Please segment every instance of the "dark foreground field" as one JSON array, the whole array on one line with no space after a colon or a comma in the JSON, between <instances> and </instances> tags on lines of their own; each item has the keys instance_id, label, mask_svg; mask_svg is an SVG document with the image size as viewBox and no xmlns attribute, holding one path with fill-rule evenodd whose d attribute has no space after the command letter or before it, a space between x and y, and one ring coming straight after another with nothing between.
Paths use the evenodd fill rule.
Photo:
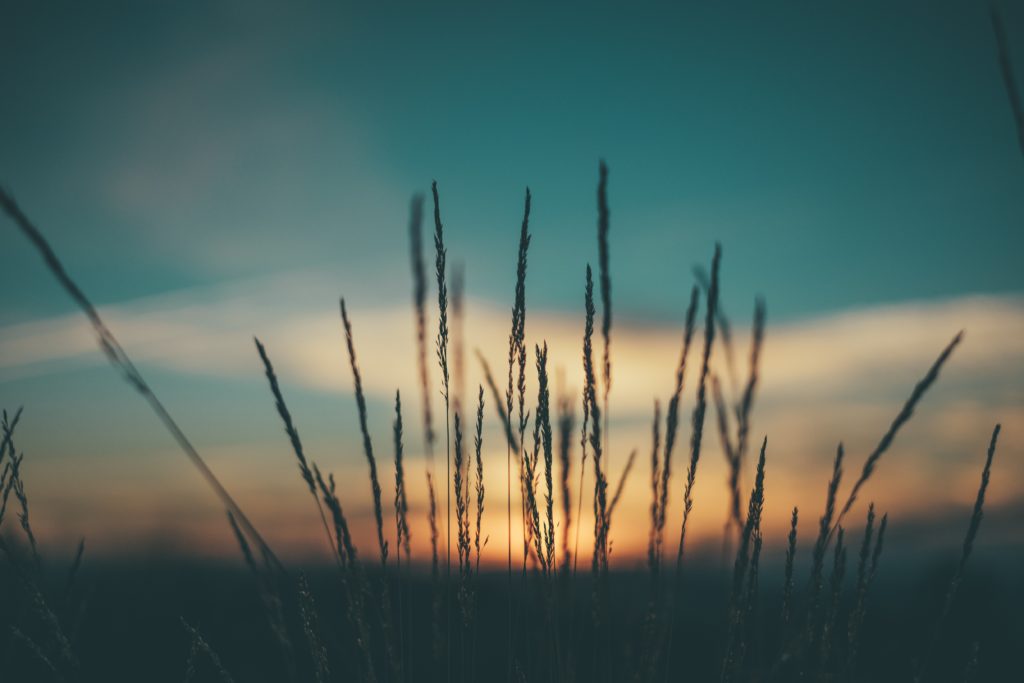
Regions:
<instances>
[{"instance_id":1,"label":"dark foreground field","mask_svg":"<svg viewBox=\"0 0 1024 683\"><path fill-rule=\"evenodd\" d=\"M519 243L504 400L484 356L480 355L490 409L496 411L507 447L505 476L486 475L491 492L506 484L507 572L480 570L485 493L482 448L486 388L451 392L450 377L462 376L462 340L449 344L447 256L437 183L432 186L438 313L436 385L429 377L422 197L413 198L410 219L419 376L425 451L443 456L445 465L427 469L432 568L408 570L427 555L411 553L404 453L410 416L396 390L391 434L374 450L353 329L344 297L340 313L373 503L377 543L356 547L333 474L308 458L266 346L254 340L272 399L295 458L299 475L317 508L334 566L306 567L279 559L170 414L42 236L13 200L0 192L0 204L39 250L53 274L88 317L109 360L159 418L223 505L245 564L203 565L166 557L143 562L54 562L35 537L13 432L21 413L3 414L0 489L22 531L1 536L0 677L12 681L433 681L671 681L1019 681L1019 646L1024 640L1019 505L984 506L1001 426L993 427L973 506L949 517L933 506L924 522L877 515L863 488L964 336L958 332L935 359L864 462L849 463L839 442L820 511L793 508L789 536L762 523L765 506L777 505L765 478L768 441L750 430L766 321L765 302L756 299L746 383L726 396L712 361L713 348L735 357L718 297L722 247L716 243L707 274L698 267L690 294L673 394L653 410L648 527L611 524L636 450L615 482L608 473L608 396L611 385L611 293L608 254L607 166L600 164L598 188L598 270L586 266L584 292L582 430L576 431L572 397L551 391L547 344L527 344L525 295L531 194L526 190ZM714 429L729 467L728 549L703 548L687 532L703 445ZM688 359L699 367L692 418L680 407ZM646 555L629 561L613 553L613 547L641 547L647 539ZM572 443L580 433L579 488L574 494ZM666 526L670 503L683 510L679 532ZM452 320L461 319L462 284L453 288ZM513 516L524 520L522 544L511 533ZM672 452L677 439L682 460L672 480ZM742 482L758 451L752 488ZM581 545L569 541L571 528L584 528ZM584 501L594 514L590 525L582 515ZM443 399L430 409L435 388Z\"/></svg>"},{"instance_id":2,"label":"dark foreground field","mask_svg":"<svg viewBox=\"0 0 1024 683\"><path fill-rule=\"evenodd\" d=\"M197 627L234 681L288 681L286 659L268 624L255 580L243 565L155 560L85 564L65 605L60 617L68 622L82 681L184 681L192 638L180 620ZM972 681L1013 681L1020 671L1020 643L1024 642L1024 593L1020 579L1021 559L991 549L978 560L962 585L926 679L932 681L964 681L972 658L973 642L980 644ZM956 558L951 554L920 563L895 550L871 590L855 678L829 680L912 681L912 663L929 637ZM612 651L593 646L589 579L581 579L567 589L576 596L575 623L562 625L576 634L572 658L578 680L630 680L635 671L646 603L647 575L641 572L610 574ZM717 681L721 672L730 576L708 557L687 570L666 680ZM475 662L460 664L463 651L457 612L453 612L453 680L504 680L507 674L505 573L482 573L478 622L466 643L465 662L476 646ZM357 655L334 568L307 568L333 681L358 680ZM776 557L762 569L764 576L748 657L750 680L800 680L784 671L771 672L788 631L780 628L780 563ZM33 625L32 606L5 567L0 617L5 632L0 643L1 680L10 682L59 680L11 633L10 624ZM447 680L446 668L425 669L421 664L430 661L430 573L411 579L402 594L405 608L418 616L405 638L408 680ZM524 668L537 669L544 647L536 578L531 576L526 593L516 575L517 632L522 640L516 648ZM294 637L294 660L299 680L315 680L308 644ZM195 681L225 680L205 656L195 660ZM48 594L62 597L66 588L62 567L49 570ZM839 623L844 624L851 597L848 585ZM530 680L549 680L542 670ZM302 625L295 622L292 634L302 634ZM806 577L807 566L798 567L797 575ZM42 626L33 636L45 638ZM462 665L476 669L463 675Z\"/></svg>"}]
</instances>

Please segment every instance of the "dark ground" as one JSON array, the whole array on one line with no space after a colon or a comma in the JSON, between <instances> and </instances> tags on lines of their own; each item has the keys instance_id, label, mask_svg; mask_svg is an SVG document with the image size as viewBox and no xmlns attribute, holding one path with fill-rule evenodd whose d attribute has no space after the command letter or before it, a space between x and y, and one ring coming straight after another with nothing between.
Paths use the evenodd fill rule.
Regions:
<instances>
[{"instance_id":1,"label":"dark ground","mask_svg":"<svg viewBox=\"0 0 1024 683\"><path fill-rule=\"evenodd\" d=\"M44 582L46 597L72 639L82 681L183 681L191 641L180 618L199 628L235 681L287 681L284 658L268 627L254 577L242 565L155 560L85 563L69 601L65 601L66 565L47 566ZM1024 640L1024 590L1020 563L1016 561L977 563L968 570L926 680L962 682L975 640L980 644L976 681L1020 680L1020 648ZM930 633L948 584L955 556L917 563L918 569L883 566L869 596L857 681L910 681L912 664ZM593 642L589 578L575 582L576 680L629 680L642 632L640 625L647 602L647 575L621 572L612 575L609 586L612 601L610 631ZM729 576L713 564L686 570L668 680L718 681L724 638ZM37 617L29 592L5 564L0 562L0 682L58 680L10 630L14 624L54 659L58 649ZM479 622L470 632L476 639L475 673L461 677L456 663L451 680L504 680L506 675L506 575L502 572L483 576ZM334 568L308 568L307 573L314 594L334 680L357 680L357 655L346 619L340 586ZM773 560L764 568L755 631L749 646L750 680L793 680L789 674L767 675L786 635L779 622L781 568ZM546 646L544 624L525 619L528 611L540 615L536 578L530 578L527 598L517 572L514 590L522 665L542 681L552 678L538 663ZM416 628L405 628L406 647L416 663L428 662L431 641L429 575L421 575L408 582L401 596L407 613L416 614ZM309 680L310 658L300 622L293 613L292 636L301 680ZM453 617L453 660L471 661L473 639L468 637L464 656L457 617ZM206 660L200 657L195 681L221 680ZM844 614L849 608L856 566L854 553L847 573ZM432 673L421 666L409 666L409 680L429 680ZM797 568L797 592L806 583L806 566ZM434 679L445 680L445 670L438 668ZM845 616L839 628L845 644ZM393 585L392 600L397 605L398 596ZM378 678L386 681L382 666Z\"/></svg>"}]
</instances>

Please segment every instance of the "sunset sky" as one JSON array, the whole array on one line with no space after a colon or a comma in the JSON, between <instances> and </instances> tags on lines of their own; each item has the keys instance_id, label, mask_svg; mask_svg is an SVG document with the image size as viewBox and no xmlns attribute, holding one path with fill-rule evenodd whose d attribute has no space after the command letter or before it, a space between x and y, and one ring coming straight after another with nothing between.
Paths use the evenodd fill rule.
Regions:
<instances>
[{"instance_id":1,"label":"sunset sky","mask_svg":"<svg viewBox=\"0 0 1024 683\"><path fill-rule=\"evenodd\" d=\"M54 8L14 2L0 26L0 180L39 226L195 444L273 545L287 555L323 557L324 542L264 379L251 337L265 341L311 458L338 475L342 499L364 545L372 542L372 510L338 311L340 295L350 306L385 492L390 490L392 396L403 392L416 548L425 548L424 486L407 234L409 199L438 180L450 260L466 265L466 349L479 348L503 375L524 188L533 191L526 333L531 345L546 340L570 390L580 390L584 267L597 261L595 192L598 158L609 163L614 324L611 453L613 482L633 447L641 453L612 532L616 557L632 558L646 542L652 401L669 399L694 265L706 268L716 241L723 245L723 305L734 326L740 382L745 375L754 296L766 298L769 324L753 432L768 436L768 543L780 542L792 505L800 505L804 534L819 516L833 450L843 440L852 479L916 382L956 331L967 330L962 344L861 497L857 525L869 499L899 523L959 513L938 546L954 547L966 521L993 424L1003 422L983 543L1021 546L1011 523L1024 518L1024 168L984 5L965 1L772 6L751 2L618 12L611 3L450 3L265 7L249 2L201 3L93 4ZM84 535L97 554L180 552L201 556L235 555L222 510L148 409L105 362L85 321L10 221L0 218L0 408L26 407L17 435L35 527L57 553ZM708 429L693 519L697 541L717 544L726 512L725 466L715 429ZM489 395L485 443L488 502L484 525L494 556L504 547L504 447ZM668 535L676 534L696 372L688 373ZM1024 73L1024 9L1007 4L1004 16L1018 74ZM474 390L481 374L469 357L467 381ZM729 388L721 353L714 365Z\"/></svg>"}]
</instances>

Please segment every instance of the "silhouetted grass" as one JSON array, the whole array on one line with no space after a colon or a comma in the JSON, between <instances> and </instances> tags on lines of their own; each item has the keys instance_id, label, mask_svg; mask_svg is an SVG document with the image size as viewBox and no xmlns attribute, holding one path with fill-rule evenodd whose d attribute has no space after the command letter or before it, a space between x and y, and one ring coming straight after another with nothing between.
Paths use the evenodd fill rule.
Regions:
<instances>
[{"instance_id":1,"label":"silhouetted grass","mask_svg":"<svg viewBox=\"0 0 1024 683\"><path fill-rule=\"evenodd\" d=\"M703 429L707 403L706 390L709 375L711 352L715 336L715 316L718 300L718 276L721 253L720 245L716 245L712 263L711 278L708 290L704 334L704 342L701 368L697 390L697 399L692 418L692 429L690 458L687 474L683 500L683 516L680 528L680 540L677 548L676 571L677 581L681 572L684 555L687 524L693 504L693 488L701 453Z\"/></svg>"},{"instance_id":2,"label":"silhouetted grass","mask_svg":"<svg viewBox=\"0 0 1024 683\"><path fill-rule=\"evenodd\" d=\"M444 244L444 238L436 180L432 184L435 230L434 237L438 308L438 331L435 341L436 356L442 377L442 394L445 405L446 463L446 516L445 597L444 604L446 629L445 642L447 650L446 663L449 679L451 668L451 502L451 465L450 372L448 362L449 334L448 325L448 302L446 272L447 251Z\"/></svg>"},{"instance_id":3,"label":"silhouetted grass","mask_svg":"<svg viewBox=\"0 0 1024 683\"><path fill-rule=\"evenodd\" d=\"M951 342L945 347L926 374L917 384L902 408L874 450L866 459L861 475L855 483L843 507L835 521L835 526L841 523L843 519L856 502L858 492L871 476L878 462L884 453L888 450L900 428L910 419L917 404L934 381L938 378L939 372L954 350L964 337L962 331L955 335Z\"/></svg>"},{"instance_id":4,"label":"silhouetted grass","mask_svg":"<svg viewBox=\"0 0 1024 683\"><path fill-rule=\"evenodd\" d=\"M601 330L604 344L603 351L603 400L605 415L605 431L607 439L608 397L612 383L610 350L612 317L611 302L611 284L608 237L610 226L610 214L607 198L608 167L602 159L599 165L598 204L598 254L602 311Z\"/></svg>"},{"instance_id":5,"label":"silhouetted grass","mask_svg":"<svg viewBox=\"0 0 1024 683\"><path fill-rule=\"evenodd\" d=\"M423 212L423 196L415 195L411 201L409 232L410 236L411 267L413 283L413 305L415 317L418 378L421 393L422 421L427 460L425 477L429 502L427 513L430 532L432 592L431 610L432 618L431 622L432 644L436 658L440 658L441 639L440 624L441 597L439 583L439 561L438 532L436 512L436 493L434 481L434 444L436 436L434 432L431 405L431 383L427 360L426 305L427 289L422 234Z\"/></svg>"},{"instance_id":6,"label":"silhouetted grass","mask_svg":"<svg viewBox=\"0 0 1024 683\"><path fill-rule=\"evenodd\" d=\"M959 560L948 588L933 630L923 655L916 666L915 681L920 681L927 672L934 651L962 581L967 562L971 554L983 515L985 496L989 482L992 462L1001 428L1001 424L996 424L992 433L977 495Z\"/></svg>"},{"instance_id":7,"label":"silhouetted grass","mask_svg":"<svg viewBox=\"0 0 1024 683\"><path fill-rule=\"evenodd\" d=\"M520 482L522 478L522 447L525 428L525 419L524 415L526 350L525 345L525 286L528 251L530 243L529 222L531 203L531 195L528 187L525 194L524 212L521 226L518 250L515 285L508 353L508 382L505 397L505 412L508 443L506 462L507 508L507 531L508 535L507 564L508 602L507 607L508 677L511 681L515 656L514 652L512 574L512 486L511 457L514 449L520 465ZM512 423L514 387L513 370L518 367L518 380L515 384L519 393L519 407L518 440L513 437L514 431ZM524 537L524 574L528 541ZM488 382L494 386L488 370ZM526 520L524 500L523 507L523 519ZM482 362L482 354L478 354Z\"/></svg>"},{"instance_id":8,"label":"silhouetted grass","mask_svg":"<svg viewBox=\"0 0 1024 683\"><path fill-rule=\"evenodd\" d=\"M787 539L787 547L784 574L784 584L781 609L781 623L784 630L789 625L792 606L793 576L794 564L797 548L798 508L794 507L792 512L790 530Z\"/></svg>"},{"instance_id":9,"label":"silhouetted grass","mask_svg":"<svg viewBox=\"0 0 1024 683\"><path fill-rule=\"evenodd\" d=\"M571 458L572 448L572 435L575 424L575 417L571 397L566 394L561 394L558 400L558 430L559 478L562 506L562 570L564 575L568 576L569 565L572 554L570 550L570 530L573 521L572 514L571 480L572 466Z\"/></svg>"},{"instance_id":10,"label":"silhouetted grass","mask_svg":"<svg viewBox=\"0 0 1024 683\"><path fill-rule=\"evenodd\" d=\"M462 416L462 332L449 341L447 256L437 190L433 184L438 315L435 370L426 367L426 286L422 250L422 198L413 199L410 229L419 386L423 401L423 433L432 560L430 583L420 581L410 540L409 495L400 392L395 392L393 424L395 484L393 505L384 506L367 414L368 407L345 300L340 305L374 516L378 561L363 565L335 483L306 454L266 348L256 339L256 348L305 487L315 499L336 566L329 583L339 593L317 600L305 573L290 574L256 532L178 428L40 234L5 193L0 204L41 253L49 268L88 316L109 359L147 401L218 495L255 587L274 655L259 648L233 649L223 658L209 643L222 643L224 631L207 630L207 622L181 619L189 647L185 661L185 680L230 679L238 664L275 659L279 668L267 679L324 682L339 680L493 680L505 667L508 680L707 680L717 674L722 681L857 681L876 653L870 644L886 634L867 616L870 590L871 612L888 607L873 591L888 520L870 506L859 547L851 544L842 524L879 463L962 338L957 335L920 380L866 462L841 506L844 447L837 449L816 536L810 548L806 587L797 592L798 509L792 508L780 593L762 596L772 585L765 579L763 514L770 492L765 479L767 436L763 440L745 515L739 498L765 334L765 303L755 303L748 376L741 393L733 383L728 399L713 371L719 347L732 376L728 323L719 303L721 248L716 245L706 286L702 356L691 421L689 461L682 489L680 532L671 594L661 591L663 534L671 500L672 460L690 346L695 332L700 288L691 289L673 390L665 404L655 399L651 430L649 523L645 572L612 571L612 526L638 451L633 448L614 488L608 470L611 305L608 245L607 169L602 162L598 191L598 230L603 349L600 371L594 358L595 304L593 272L586 268L580 473L575 520L572 514L572 434L576 426L569 396L560 391L552 417L547 343L535 345L536 404L528 406L525 290L531 197L527 189L520 233L508 354L508 384L503 398L481 351L477 350L507 445L507 576L494 578L481 571L485 478L483 458L484 386L478 387L475 422ZM29 496L13 437L21 413L3 414L0 450L0 524L11 504L20 524L0 539L17 600L0 654L15 652L39 676L72 681L86 677L74 644L78 625L73 596L84 547L80 542L57 601L48 600L47 567L29 517ZM689 564L686 544L710 391L718 409L718 429L729 464L730 518L738 531L732 574L721 595L688 584L702 570ZM445 601L439 591L438 530L430 388L436 370L446 412L446 497L450 544L450 495L455 494L458 587L451 582L449 551ZM992 434L979 490L958 564L920 659L904 662L919 681L929 672L978 535L999 425ZM522 581L512 583L512 453L516 453L524 527ZM577 575L584 491L592 482L593 548L589 575ZM384 516L393 513L397 571L390 571ZM462 275L453 275L453 324L462 325ZM957 667L969 678L979 672L978 641ZM858 553L852 592L846 589L848 548ZM760 611L762 604L781 596L781 614ZM532 411L532 448L523 442ZM430 646L417 647L419 635L431 631ZM440 609L446 610L447 635L440 632ZM457 630L449 626L454 605L460 618ZM501 627L502 604L507 602L507 625ZM570 550L570 528L575 523L576 543ZM398 596L397 612L392 612L391 591Z\"/></svg>"},{"instance_id":11,"label":"silhouetted grass","mask_svg":"<svg viewBox=\"0 0 1024 683\"><path fill-rule=\"evenodd\" d=\"M285 429L298 463L300 474L316 504L319 515L329 542L334 550L333 541L323 508L316 490L313 474L308 464L300 438L280 389L277 377L270 359L265 348L258 338L254 338L255 345L264 367L266 377L275 400L275 406L284 424ZM234 515L229 512L234 523Z\"/></svg>"},{"instance_id":12,"label":"silhouetted grass","mask_svg":"<svg viewBox=\"0 0 1024 683\"><path fill-rule=\"evenodd\" d=\"M283 570L283 566L255 527L230 495L147 383L85 293L71 278L49 243L23 212L12 197L0 186L0 206L40 254L47 268L65 291L86 316L97 336L100 348L113 366L120 372L125 380L142 396L221 502L236 518L243 530L271 559L278 569Z\"/></svg>"},{"instance_id":13,"label":"silhouetted grass","mask_svg":"<svg viewBox=\"0 0 1024 683\"><path fill-rule=\"evenodd\" d=\"M990 18L996 43L998 60L1001 74L1013 117L1018 137L1018 143L1022 156L1024 156L1024 109L1014 73L1005 29L1001 16L994 3L990 3Z\"/></svg>"},{"instance_id":14,"label":"silhouetted grass","mask_svg":"<svg viewBox=\"0 0 1024 683\"><path fill-rule=\"evenodd\" d=\"M196 628L181 618L182 625L191 637L191 645L189 654L186 664L185 679L186 683L196 679L200 653L204 654L218 677L225 683L233 683L233 679L224 667L218 655Z\"/></svg>"},{"instance_id":15,"label":"silhouetted grass","mask_svg":"<svg viewBox=\"0 0 1024 683\"><path fill-rule=\"evenodd\" d=\"M652 581L657 582L661 566L661 551L669 499L669 487L672 469L672 458L678 427L679 404L682 396L684 381L684 374L695 327L696 315L698 307L699 290L695 287L691 290L689 303L686 311L682 349L675 377L675 388L668 404L666 419L665 437L658 494L658 508L656 520L655 539L656 562L652 566Z\"/></svg>"}]
</instances>

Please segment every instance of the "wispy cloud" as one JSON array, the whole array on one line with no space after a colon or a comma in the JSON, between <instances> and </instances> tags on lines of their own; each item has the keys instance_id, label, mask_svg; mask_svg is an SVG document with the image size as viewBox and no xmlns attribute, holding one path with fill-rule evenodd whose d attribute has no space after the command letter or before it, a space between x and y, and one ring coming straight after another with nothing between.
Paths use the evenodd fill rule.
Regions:
<instances>
[{"instance_id":1,"label":"wispy cloud","mask_svg":"<svg viewBox=\"0 0 1024 683\"><path fill-rule=\"evenodd\" d=\"M782 533L792 504L817 515L829 459L840 438L848 445L851 472L858 468L915 383L953 333L965 328L966 339L867 489L866 499L895 514L916 515L969 500L977 483L978 455L995 420L1006 427L991 497L994 506L1024 498L1023 438L1024 415L1024 296L974 296L931 302L906 302L769 326L753 430L770 440L768 528ZM279 372L293 391L346 396L352 391L343 356L334 277L308 274L277 277L141 300L102 310L114 330L145 373L146 368L236 382L260 378L250 338L256 333L269 345ZM680 347L681 330L669 324L636 325L623 321L618 329L614 361L618 379L611 396L615 451L647 447L652 399L667 397ZM54 508L49 527L57 533L73 506L78 522L142 537L151 531L201 536L210 533L194 515L171 524L165 506L179 506L196 494L170 454L160 476L164 507L150 498L125 498L112 506L100 481L80 484L72 498L39 476L40 524L47 525L47 506ZM290 460L275 457L273 444L249 443L245 434L227 434L214 457L215 465L237 495L271 526L269 535L297 548L316 543L301 512L284 516L280 510L302 499L289 495ZM407 303L373 301L361 307L359 290L347 293L366 391L383 404L398 387L407 390L411 411L415 376L413 319ZM76 314L0 328L0 388L13 379L65 372L68 364L87 365L105 363L86 324ZM579 351L582 322L580 314L538 310L527 315L529 343L548 341L553 365L565 367L568 387L581 387ZM697 536L712 540L720 531L727 499L724 463L714 436L708 442L693 521ZM508 313L502 306L475 299L467 306L466 347L478 347L500 366L508 328ZM641 549L624 530L645 525L643 477L635 477L627 489L614 545L623 556ZM331 461L347 475L338 479L358 521L366 491L358 457ZM739 331L735 338L738 373L745 373L747 337ZM503 454L496 436L484 447L496 467ZM269 490L274 490L274 514L260 515ZM467 367L470 386L480 380L477 366ZM411 489L413 507L424 504L417 487ZM133 475L142 479L152 475L152 463ZM414 528L414 540L423 541L426 530ZM490 529L497 544L504 527ZM356 528L359 535L371 529L369 522ZM612 477L624 461L615 456ZM39 467L58 467L58 457ZM410 452L419 447L411 431Z\"/></svg>"},{"instance_id":2,"label":"wispy cloud","mask_svg":"<svg viewBox=\"0 0 1024 683\"><path fill-rule=\"evenodd\" d=\"M970 397L986 403L1022 400L1024 369L1024 296L969 296L938 301L891 304L768 326L761 395L770 401L849 400L899 396L955 332L966 329L966 340L945 373L945 383L975 385ZM148 298L103 309L113 329L136 359L165 369L226 378L251 376L253 366L247 354L253 333L272 342L276 362L292 381L316 390L339 391L348 387L340 356L336 282L324 274L293 274ZM360 302L359 291L348 293L361 360L366 368L366 390L383 398L415 378L412 316L407 303ZM77 313L0 328L0 382L20 376L59 372L62 362L102 363L88 325ZM682 331L668 324L632 325L622 322L614 361L622 376L613 394L617 411L646 413L652 399L669 391ZM549 342L553 364L567 368L570 383L580 386L579 359L582 319L578 313L531 310L526 327L529 343ZM467 306L466 347L477 347L498 363L507 333L507 311L491 302L470 300ZM745 372L747 338L742 330L734 339L739 374ZM481 379L476 367L469 367L471 382Z\"/></svg>"}]
</instances>

